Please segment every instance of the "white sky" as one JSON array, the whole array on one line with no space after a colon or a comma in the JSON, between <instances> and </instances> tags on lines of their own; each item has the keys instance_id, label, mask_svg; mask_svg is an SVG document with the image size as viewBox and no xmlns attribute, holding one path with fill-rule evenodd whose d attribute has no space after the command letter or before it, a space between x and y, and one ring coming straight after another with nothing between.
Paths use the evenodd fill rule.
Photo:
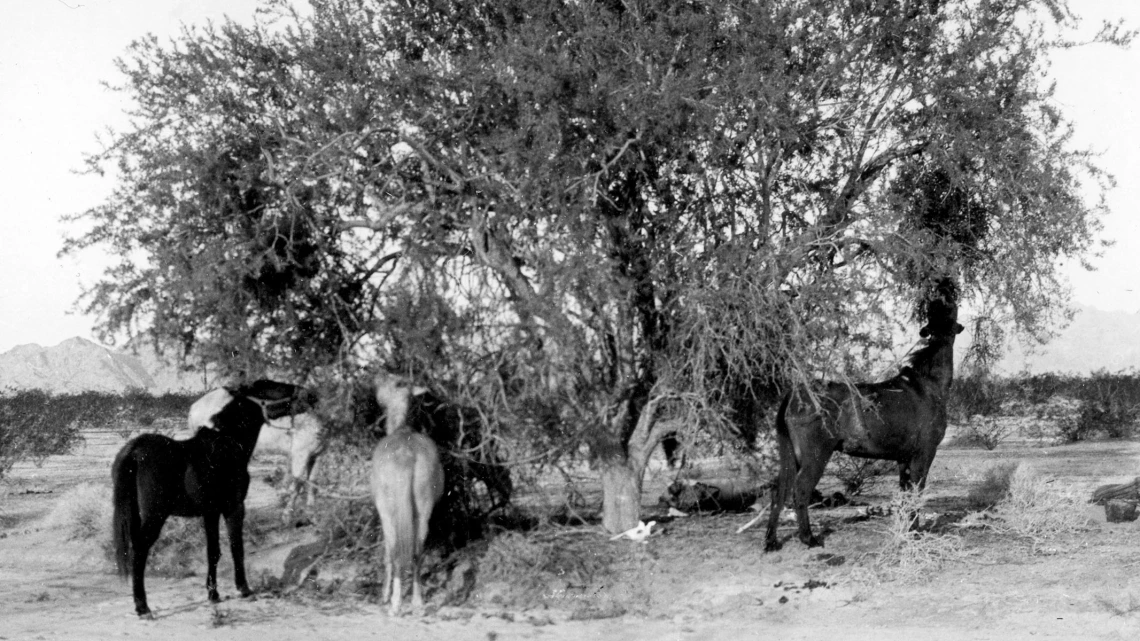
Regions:
<instances>
[{"instance_id":1,"label":"white sky","mask_svg":"<svg viewBox=\"0 0 1140 641\"><path fill-rule=\"evenodd\" d=\"M20 0L5 3L0 29L0 220L4 235L0 245L0 353L25 342L50 346L73 336L91 337L92 319L72 312L82 284L91 284L102 269L98 256L85 256L78 260L56 258L65 231L59 217L97 205L112 187L104 180L72 173L82 167L82 153L96 150L95 133L124 120L118 98L100 85L100 81L119 81L112 62L133 40L151 31L161 37L176 35L181 23L199 23L225 15L247 22L258 3L254 0ZM1110 215L1106 218L1104 236L1117 242L1095 264L1100 270L1091 274L1071 265L1064 268L1074 287L1074 302L1107 310L1140 311L1140 239L1140 170L1140 44L1127 51L1092 46L1060 53L1053 58L1058 100L1077 125L1077 144L1103 152L1102 165L1117 177L1119 187L1109 194ZM1140 28L1140 0L1070 0L1085 19L1084 29L1092 31L1102 18L1123 17Z\"/></svg>"}]
</instances>

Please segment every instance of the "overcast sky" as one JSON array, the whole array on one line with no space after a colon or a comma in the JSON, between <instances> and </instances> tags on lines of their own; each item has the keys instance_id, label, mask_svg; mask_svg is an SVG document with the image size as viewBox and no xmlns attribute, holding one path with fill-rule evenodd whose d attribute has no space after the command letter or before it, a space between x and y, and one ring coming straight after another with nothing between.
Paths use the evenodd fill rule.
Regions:
<instances>
[{"instance_id":1,"label":"overcast sky","mask_svg":"<svg viewBox=\"0 0 1140 641\"><path fill-rule=\"evenodd\" d=\"M22 0L7 3L0 25L0 219L4 235L0 251L0 353L24 342L52 346L72 336L91 337L92 320L72 311L82 284L92 284L102 266L96 255L76 260L56 258L64 231L59 217L97 205L112 187L104 180L72 173L82 167L82 153L96 150L95 134L107 126L123 123L123 105L99 82L117 80L112 62L132 41L150 31L161 36L174 36L182 23L198 23L227 16L248 22L257 4L255 0ZM1136 107L1140 102L1140 46L1124 51L1101 47L1086 47L1057 54L1053 59L1058 101L1077 126L1077 144L1103 152L1102 165L1117 177L1119 185L1109 196L1110 214L1105 221L1105 236L1117 243L1094 263L1100 270L1088 274L1073 264L1064 268L1073 286L1075 303L1111 310L1140 311L1140 183L1140 122ZM1140 27L1140 0L1076 0L1072 3L1085 19L1083 27L1091 33L1102 18L1121 17Z\"/></svg>"}]
</instances>

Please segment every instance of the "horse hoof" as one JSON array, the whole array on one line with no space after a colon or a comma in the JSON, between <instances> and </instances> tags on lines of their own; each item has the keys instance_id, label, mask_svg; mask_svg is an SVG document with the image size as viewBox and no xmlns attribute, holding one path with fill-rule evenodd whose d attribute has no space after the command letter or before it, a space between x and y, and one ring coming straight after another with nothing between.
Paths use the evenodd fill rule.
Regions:
<instances>
[{"instance_id":1,"label":"horse hoof","mask_svg":"<svg viewBox=\"0 0 1140 641\"><path fill-rule=\"evenodd\" d=\"M824 547L824 541L813 535L803 542L810 548Z\"/></svg>"},{"instance_id":2,"label":"horse hoof","mask_svg":"<svg viewBox=\"0 0 1140 641\"><path fill-rule=\"evenodd\" d=\"M221 601L218 592L215 590L210 590L208 593L208 599L210 603L220 603Z\"/></svg>"},{"instance_id":3,"label":"horse hoof","mask_svg":"<svg viewBox=\"0 0 1140 641\"><path fill-rule=\"evenodd\" d=\"M150 609L145 606L136 609L136 614L140 620L154 620L154 615Z\"/></svg>"},{"instance_id":4,"label":"horse hoof","mask_svg":"<svg viewBox=\"0 0 1140 641\"><path fill-rule=\"evenodd\" d=\"M253 595L254 591L247 586L242 586L238 588L242 598L247 598Z\"/></svg>"},{"instance_id":5,"label":"horse hoof","mask_svg":"<svg viewBox=\"0 0 1140 641\"><path fill-rule=\"evenodd\" d=\"M774 540L771 540L766 542L764 549L764 552L767 553L778 551L783 547L779 542Z\"/></svg>"}]
</instances>

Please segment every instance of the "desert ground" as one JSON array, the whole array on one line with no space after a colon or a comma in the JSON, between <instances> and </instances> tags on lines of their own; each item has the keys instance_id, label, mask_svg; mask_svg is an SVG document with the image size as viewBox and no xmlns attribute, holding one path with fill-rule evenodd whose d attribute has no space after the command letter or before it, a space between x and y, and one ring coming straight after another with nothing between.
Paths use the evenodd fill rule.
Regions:
<instances>
[{"instance_id":1,"label":"desert ground","mask_svg":"<svg viewBox=\"0 0 1140 641\"><path fill-rule=\"evenodd\" d=\"M937 522L939 513L957 514L922 546L894 556L884 550L891 539L892 517L879 515L895 493L891 479L882 479L853 506L812 510L814 525L827 531L825 548L808 549L790 538L779 553L762 554L763 526L736 533L752 516L744 513L665 518L656 498L677 473L657 464L648 474L644 496L645 517L662 519L646 542L612 541L596 528L547 528L540 536L553 547L588 544L611 565L601 570L531 584L525 599L511 580L480 571L469 597L457 604L441 604L441 591L429 588L427 615L389 617L372 591L333 590L335 572L325 572L300 587L260 591L250 599L237 598L227 551L218 570L223 603L206 602L202 568L185 576L148 576L148 598L157 618L143 622L134 615L128 585L113 574L100 538L76 538L51 515L68 490L82 483L109 484L110 461L125 436L106 431L91 435L70 454L18 465L0 484L0 639L272 639L279 640L431 639L644 640L757 638L790 639L1140 639L1140 522L1107 524L1102 507L1086 503L1095 486L1129 481L1140 473L1140 441L1118 440L1059 445L1032 438L1011 438L993 450L955 445L951 436L939 451L921 512ZM1031 471L1045 489L1064 499L1067 527L1012 532L999 513L962 516L965 497L988 467L1011 460ZM266 482L281 461L254 459L249 519L268 531L246 546L252 585L275 585L290 549L312 539L311 528L280 525L277 491ZM791 536L795 525L784 522L780 537ZM204 565L204 541L194 556Z\"/></svg>"}]
</instances>

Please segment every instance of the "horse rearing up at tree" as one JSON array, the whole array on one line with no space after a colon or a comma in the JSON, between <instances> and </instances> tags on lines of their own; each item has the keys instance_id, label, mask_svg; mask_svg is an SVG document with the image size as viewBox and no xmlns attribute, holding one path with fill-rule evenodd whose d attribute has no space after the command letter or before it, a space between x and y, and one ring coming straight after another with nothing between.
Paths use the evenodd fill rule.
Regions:
<instances>
[{"instance_id":1,"label":"horse rearing up at tree","mask_svg":"<svg viewBox=\"0 0 1140 641\"><path fill-rule=\"evenodd\" d=\"M144 578L147 557L168 516L202 517L207 541L207 591L210 602L218 602L216 566L221 554L219 546L219 517L225 517L234 564L235 585L243 597L252 594L245 577L243 541L244 503L250 480L247 467L264 420L261 406L246 395L247 390L240 388L215 390L195 403L197 416L203 416L205 424L189 439L181 441L157 434L143 434L127 442L116 456L112 469L114 507L112 533L115 558L119 574L124 577L131 575L136 613L143 618L152 616L145 595Z\"/></svg>"},{"instance_id":2,"label":"horse rearing up at tree","mask_svg":"<svg viewBox=\"0 0 1140 641\"><path fill-rule=\"evenodd\" d=\"M936 299L926 304L927 323L919 332L925 343L913 352L897 375L885 381L854 385L830 382L814 393L795 391L787 395L778 410L776 428L780 466L767 526L765 550L778 550L777 526L790 489L798 525L798 538L809 547L824 545L812 532L808 512L808 502L833 452L838 451L856 457L898 461L901 488L925 487L926 477L947 426L946 404L953 378L953 349L956 335L964 329L957 322L956 303Z\"/></svg>"},{"instance_id":3,"label":"horse rearing up at tree","mask_svg":"<svg viewBox=\"0 0 1140 641\"><path fill-rule=\"evenodd\" d=\"M412 395L424 392L423 388L414 388L404 379L383 372L376 378L376 399L385 409L387 435L378 442L373 453L371 487L383 530L385 557L385 578L383 600L390 601L389 615L398 614L402 595L402 574L410 569L412 575L412 606L420 611L423 607L420 579L420 563L432 511L443 494L444 476L437 447L431 439L410 429L407 424L407 415Z\"/></svg>"}]
</instances>

